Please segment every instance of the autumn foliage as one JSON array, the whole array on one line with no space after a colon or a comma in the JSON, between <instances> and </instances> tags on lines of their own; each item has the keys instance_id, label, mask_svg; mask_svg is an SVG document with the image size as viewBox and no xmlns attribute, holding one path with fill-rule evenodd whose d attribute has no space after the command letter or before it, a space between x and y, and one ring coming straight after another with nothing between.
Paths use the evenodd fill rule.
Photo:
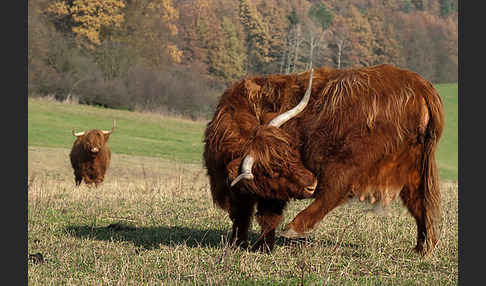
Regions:
<instances>
[{"instance_id":1,"label":"autumn foliage","mask_svg":"<svg viewBox=\"0 0 486 286\"><path fill-rule=\"evenodd\" d=\"M217 98L225 87L246 75L301 72L311 67L329 66L335 68L361 67L387 63L413 70L434 83L455 82L458 78L458 0L427 1L423 0L331 0L321 1L299 0L120 0L28 0L28 70L30 95L53 95L60 100L75 95L83 103L103 105L118 108L163 110L193 116L203 115L213 109ZM181 102L206 102L205 108L187 107Z\"/></svg>"}]
</instances>

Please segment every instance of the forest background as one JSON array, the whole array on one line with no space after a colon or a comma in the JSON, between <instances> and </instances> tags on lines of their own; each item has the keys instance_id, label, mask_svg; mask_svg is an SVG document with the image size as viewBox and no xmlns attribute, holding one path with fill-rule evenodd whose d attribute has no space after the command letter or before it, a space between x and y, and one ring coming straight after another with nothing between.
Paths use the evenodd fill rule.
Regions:
<instances>
[{"instance_id":1,"label":"forest background","mask_svg":"<svg viewBox=\"0 0 486 286\"><path fill-rule=\"evenodd\" d=\"M72 100L85 104L121 109L175 114L194 119L206 119L210 117L223 90L237 80L248 75L301 72L312 67L328 66L334 68L360 67L388 63L414 71L435 84L458 82L458 0L222 0L28 0L28 96L49 96L61 101Z\"/></svg>"}]
</instances>

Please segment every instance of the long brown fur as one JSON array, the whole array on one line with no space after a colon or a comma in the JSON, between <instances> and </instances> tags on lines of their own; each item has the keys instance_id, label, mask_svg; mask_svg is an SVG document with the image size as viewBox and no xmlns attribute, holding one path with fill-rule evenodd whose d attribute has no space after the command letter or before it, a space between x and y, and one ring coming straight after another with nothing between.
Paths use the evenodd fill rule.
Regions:
<instances>
[{"instance_id":1,"label":"long brown fur","mask_svg":"<svg viewBox=\"0 0 486 286\"><path fill-rule=\"evenodd\" d=\"M101 130L96 129L88 132L84 135L77 137L73 144L70 154L70 159L74 172L76 186L79 186L83 180L87 185L91 185L94 183L96 187L103 182L105 174L110 165L111 155L111 151L107 143L107 142L111 134L103 134ZM89 152L92 147L96 147L100 150L96 153Z\"/></svg>"},{"instance_id":2,"label":"long brown fur","mask_svg":"<svg viewBox=\"0 0 486 286\"><path fill-rule=\"evenodd\" d=\"M280 213L291 198L300 199L299 191L313 180L308 171L318 179L318 187L314 195L315 199L306 209L302 210L286 228L287 232L302 235L312 230L327 213L352 197L369 198L388 205L398 195L417 222L417 243L416 250L425 255L433 250L438 240L438 225L440 221L440 194L438 184L438 174L434 156L444 125L444 117L441 98L431 84L415 73L387 65L366 68L341 70L325 68L315 69L310 101L303 112L278 128L265 126L273 117L296 106L303 96L309 80L309 73L286 75L272 75L243 79L225 91L221 98L212 121L208 123L205 135L204 161L210 180L212 197L215 204L229 212L231 217L238 217L237 213L244 213L245 221L251 221L254 206L262 206L259 214L266 213L268 218L258 218L263 230L270 233L268 225L278 227L268 220L280 223ZM256 179L243 181L230 188L229 183L238 173L243 156L250 153L256 158L253 170ZM234 221L234 236L247 237L247 230L239 230ZM273 236L269 236L267 240L273 243ZM280 206L272 209L271 203ZM296 177L303 178L301 182Z\"/></svg>"}]
</instances>

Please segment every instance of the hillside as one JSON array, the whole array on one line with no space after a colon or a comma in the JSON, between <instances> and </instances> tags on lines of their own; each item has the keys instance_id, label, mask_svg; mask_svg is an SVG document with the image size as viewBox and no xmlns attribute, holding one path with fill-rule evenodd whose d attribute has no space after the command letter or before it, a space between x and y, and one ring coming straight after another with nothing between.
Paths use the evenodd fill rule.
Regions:
<instances>
[{"instance_id":1,"label":"hillside","mask_svg":"<svg viewBox=\"0 0 486 286\"><path fill-rule=\"evenodd\" d=\"M153 113L134 112L104 108L78 104L67 104L51 100L28 98L28 146L35 146L66 148L70 149L74 140L72 133L73 127L77 131L95 128L109 130L112 126L112 122L116 119L116 128L109 142L112 152L121 154L151 156L185 162L201 162L202 152L202 133L205 126L205 122L163 116Z\"/></svg>"}]
</instances>

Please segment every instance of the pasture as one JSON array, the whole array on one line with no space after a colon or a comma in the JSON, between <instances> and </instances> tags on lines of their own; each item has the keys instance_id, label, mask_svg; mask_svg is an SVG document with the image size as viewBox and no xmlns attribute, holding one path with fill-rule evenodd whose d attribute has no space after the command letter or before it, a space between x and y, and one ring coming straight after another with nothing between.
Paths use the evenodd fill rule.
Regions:
<instances>
[{"instance_id":1,"label":"pasture","mask_svg":"<svg viewBox=\"0 0 486 286\"><path fill-rule=\"evenodd\" d=\"M457 84L438 86L446 111L446 127L437 156L440 171L443 213L439 246L433 256L423 259L412 251L416 241L416 227L413 219L396 199L388 215L370 211L370 205L353 201L336 209L328 214L310 237L303 241L289 241L278 238L273 254L265 254L230 248L228 243L231 227L228 215L212 205L209 189L209 183L202 165L202 135L206 123L166 117L155 114L114 110L35 99L28 99L28 254L42 254L28 260L28 278L31 285L272 285L456 285L458 281L458 198L457 175ZM118 124L109 142L113 155L110 169L102 186L96 189L83 185L76 189L68 155L74 139L70 132L73 127L78 131L87 128L109 129L114 118ZM286 211L282 227L311 201L292 201ZM254 242L259 229L254 221L250 238Z\"/></svg>"}]
</instances>

